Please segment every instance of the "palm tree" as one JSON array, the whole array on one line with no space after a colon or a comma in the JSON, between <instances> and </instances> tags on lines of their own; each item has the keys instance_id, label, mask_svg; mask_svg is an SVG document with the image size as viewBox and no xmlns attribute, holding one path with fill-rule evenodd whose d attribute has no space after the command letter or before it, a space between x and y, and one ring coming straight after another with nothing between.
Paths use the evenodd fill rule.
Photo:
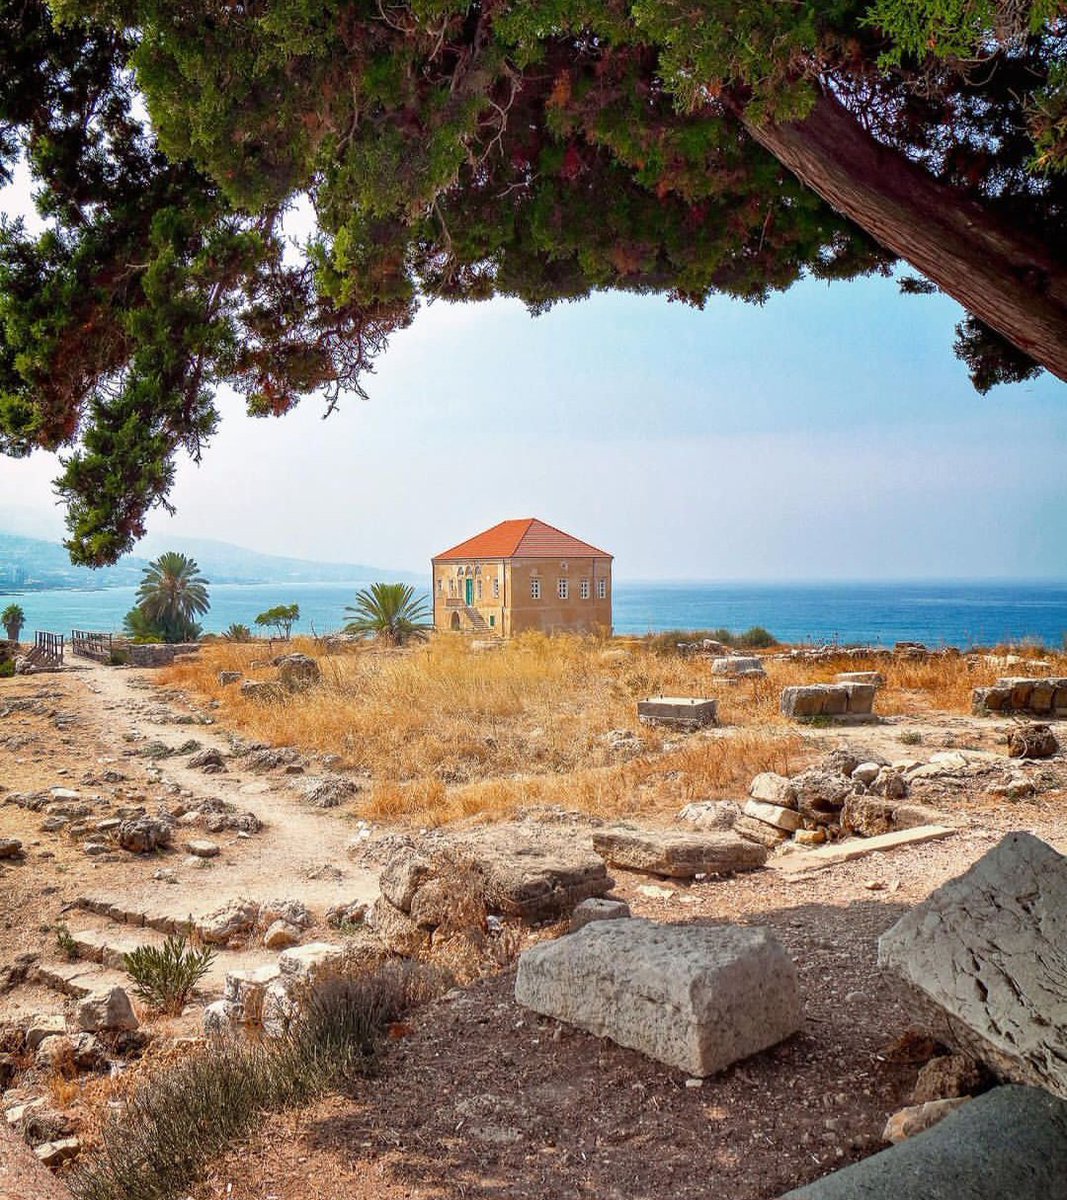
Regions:
<instances>
[{"instance_id":1,"label":"palm tree","mask_svg":"<svg viewBox=\"0 0 1067 1200\"><path fill-rule=\"evenodd\" d=\"M193 640L200 635L200 627L194 619L209 610L210 604L207 588L209 581L201 576L196 560L176 552L166 552L144 569L143 578L137 593L137 607L148 624L156 628L167 643Z\"/></svg>"},{"instance_id":2,"label":"palm tree","mask_svg":"<svg viewBox=\"0 0 1067 1200\"><path fill-rule=\"evenodd\" d=\"M0 615L0 622L4 627L9 641L18 642L21 631L25 624L25 612L18 604L12 603L7 606Z\"/></svg>"},{"instance_id":3,"label":"palm tree","mask_svg":"<svg viewBox=\"0 0 1067 1200\"><path fill-rule=\"evenodd\" d=\"M357 592L355 606L346 606L345 613L352 617L344 627L344 632L364 636L374 635L394 645L402 645L412 639L425 640L432 625L427 620L431 614L422 598L416 598L414 587L400 583L376 583Z\"/></svg>"}]
</instances>

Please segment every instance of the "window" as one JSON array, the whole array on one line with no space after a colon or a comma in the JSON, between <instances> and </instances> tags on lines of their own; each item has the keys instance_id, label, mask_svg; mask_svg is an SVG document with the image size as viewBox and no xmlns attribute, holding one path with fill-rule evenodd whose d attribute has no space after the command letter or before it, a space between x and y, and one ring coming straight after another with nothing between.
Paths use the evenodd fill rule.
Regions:
<instances>
[{"instance_id":1,"label":"window","mask_svg":"<svg viewBox=\"0 0 1067 1200\"><path fill-rule=\"evenodd\" d=\"M477 578L477 597L480 601L483 597L483 582L481 578Z\"/></svg>"},{"instance_id":2,"label":"window","mask_svg":"<svg viewBox=\"0 0 1067 1200\"><path fill-rule=\"evenodd\" d=\"M607 582L604 578L597 581L597 598L602 600L606 598L607 592Z\"/></svg>"},{"instance_id":3,"label":"window","mask_svg":"<svg viewBox=\"0 0 1067 1200\"><path fill-rule=\"evenodd\" d=\"M590 585L589 580L583 578L580 582L580 599L587 600L590 598Z\"/></svg>"},{"instance_id":4,"label":"window","mask_svg":"<svg viewBox=\"0 0 1067 1200\"><path fill-rule=\"evenodd\" d=\"M449 595L454 597L455 593L455 580L451 577L448 582L448 587Z\"/></svg>"},{"instance_id":5,"label":"window","mask_svg":"<svg viewBox=\"0 0 1067 1200\"><path fill-rule=\"evenodd\" d=\"M541 598L541 581L537 578L532 578L530 584L530 591L531 599L538 600Z\"/></svg>"},{"instance_id":6,"label":"window","mask_svg":"<svg viewBox=\"0 0 1067 1200\"><path fill-rule=\"evenodd\" d=\"M444 588L444 582L443 578L439 578L437 582L437 590L439 595L443 594Z\"/></svg>"},{"instance_id":7,"label":"window","mask_svg":"<svg viewBox=\"0 0 1067 1200\"><path fill-rule=\"evenodd\" d=\"M495 627L495 619L496 621L495 615L490 615L489 619L489 623L490 627Z\"/></svg>"},{"instance_id":8,"label":"window","mask_svg":"<svg viewBox=\"0 0 1067 1200\"><path fill-rule=\"evenodd\" d=\"M568 598L569 592L569 585L567 579L559 579L557 583L557 592L558 598L564 600Z\"/></svg>"},{"instance_id":9,"label":"window","mask_svg":"<svg viewBox=\"0 0 1067 1200\"><path fill-rule=\"evenodd\" d=\"M496 599L500 597L500 581L498 577L493 579L493 598Z\"/></svg>"}]
</instances>

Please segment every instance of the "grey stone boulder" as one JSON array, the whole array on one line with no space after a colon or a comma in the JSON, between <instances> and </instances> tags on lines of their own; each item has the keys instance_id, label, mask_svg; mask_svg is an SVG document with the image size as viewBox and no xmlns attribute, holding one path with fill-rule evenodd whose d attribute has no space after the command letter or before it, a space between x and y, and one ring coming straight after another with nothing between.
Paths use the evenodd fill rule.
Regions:
<instances>
[{"instance_id":1,"label":"grey stone boulder","mask_svg":"<svg viewBox=\"0 0 1067 1200\"><path fill-rule=\"evenodd\" d=\"M1000 1080L1039 1086L1067 1098L1067 858L1028 833L1011 833L963 875L945 884L888 930L879 940L879 964L901 984L918 1015L945 1044L979 1059Z\"/></svg>"},{"instance_id":2,"label":"grey stone boulder","mask_svg":"<svg viewBox=\"0 0 1067 1200\"><path fill-rule=\"evenodd\" d=\"M117 830L115 835L120 847L132 853L147 853L170 844L173 838L173 827L169 822L162 819L148 816L141 816L136 818L122 821Z\"/></svg>"},{"instance_id":3,"label":"grey stone boulder","mask_svg":"<svg viewBox=\"0 0 1067 1200\"><path fill-rule=\"evenodd\" d=\"M814 766L792 778L791 782L796 798L795 807L807 818L817 824L832 824L838 821L840 812L855 787L850 778L839 773Z\"/></svg>"},{"instance_id":4,"label":"grey stone boulder","mask_svg":"<svg viewBox=\"0 0 1067 1200\"><path fill-rule=\"evenodd\" d=\"M19 839L11 837L0 837L0 859L6 859L21 856L23 849L22 843Z\"/></svg>"},{"instance_id":5,"label":"grey stone boulder","mask_svg":"<svg viewBox=\"0 0 1067 1200\"><path fill-rule=\"evenodd\" d=\"M199 919L195 924L196 931L202 940L212 945L227 945L231 940L246 938L251 932L259 917L259 904L251 900L238 898L231 901L221 907Z\"/></svg>"},{"instance_id":6,"label":"grey stone boulder","mask_svg":"<svg viewBox=\"0 0 1067 1200\"><path fill-rule=\"evenodd\" d=\"M767 929L733 926L670 925L635 919L592 922L570 936L535 946L520 955L514 995L518 1004L628 1047L693 1076L707 1076L778 1043L799 1029L801 1014L794 964Z\"/></svg>"},{"instance_id":7,"label":"grey stone boulder","mask_svg":"<svg viewBox=\"0 0 1067 1200\"><path fill-rule=\"evenodd\" d=\"M75 1018L80 1031L92 1033L103 1031L127 1031L136 1030L139 1024L128 995L123 988L116 986L109 989L92 993L79 1002Z\"/></svg>"},{"instance_id":8,"label":"grey stone boulder","mask_svg":"<svg viewBox=\"0 0 1067 1200\"><path fill-rule=\"evenodd\" d=\"M616 826L593 831L593 848L610 864L633 871L675 878L692 878L699 874L723 874L756 869L766 864L766 850L732 832L684 832Z\"/></svg>"},{"instance_id":9,"label":"grey stone boulder","mask_svg":"<svg viewBox=\"0 0 1067 1200\"><path fill-rule=\"evenodd\" d=\"M765 668L761 659L757 656L748 656L733 655L714 658L711 664L711 672L713 676L732 678L763 678L766 674Z\"/></svg>"},{"instance_id":10,"label":"grey stone boulder","mask_svg":"<svg viewBox=\"0 0 1067 1200\"><path fill-rule=\"evenodd\" d=\"M806 1186L788 1193L779 1200L1063 1200L1067 1175L1067 1103L1039 1089L1009 1086L997 1088L962 1105L932 1128L882 1152Z\"/></svg>"},{"instance_id":11,"label":"grey stone boulder","mask_svg":"<svg viewBox=\"0 0 1067 1200\"><path fill-rule=\"evenodd\" d=\"M716 830L725 831L731 829L742 809L735 802L728 800L695 801L687 804L679 811L677 819L681 822L700 830Z\"/></svg>"},{"instance_id":12,"label":"grey stone boulder","mask_svg":"<svg viewBox=\"0 0 1067 1200\"><path fill-rule=\"evenodd\" d=\"M796 790L790 778L771 772L763 772L752 779L748 794L755 800L787 808L796 808Z\"/></svg>"}]
</instances>

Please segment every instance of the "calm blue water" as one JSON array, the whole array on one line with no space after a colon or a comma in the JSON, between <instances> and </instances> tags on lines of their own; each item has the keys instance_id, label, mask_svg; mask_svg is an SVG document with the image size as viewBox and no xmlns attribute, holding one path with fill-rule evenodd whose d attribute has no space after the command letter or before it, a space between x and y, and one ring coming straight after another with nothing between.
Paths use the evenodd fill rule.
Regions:
<instances>
[{"instance_id":1,"label":"calm blue water","mask_svg":"<svg viewBox=\"0 0 1067 1200\"><path fill-rule=\"evenodd\" d=\"M1059 648L1067 631L1067 583L916 583L806 584L618 583L614 595L615 632L641 634L672 629L709 629L724 627L739 631L760 624L785 642L838 640L844 643L890 644L901 639L960 646L1035 639ZM256 614L276 604L299 603L301 610L300 632L337 630L344 622L344 608L368 580L342 584L215 585L211 589L212 607L203 623L207 632L219 632L235 621L252 625ZM50 591L0 596L0 609L14 597L27 613L27 634L38 628L68 633L74 627L98 630L120 630L123 616L133 604L135 588L116 588L96 591Z\"/></svg>"}]
</instances>

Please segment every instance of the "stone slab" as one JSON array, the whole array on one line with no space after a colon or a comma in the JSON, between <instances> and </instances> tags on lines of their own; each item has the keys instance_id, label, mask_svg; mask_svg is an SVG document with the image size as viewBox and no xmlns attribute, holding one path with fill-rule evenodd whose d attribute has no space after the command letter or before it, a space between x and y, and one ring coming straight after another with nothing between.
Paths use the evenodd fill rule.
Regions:
<instances>
[{"instance_id":1,"label":"stone slab","mask_svg":"<svg viewBox=\"0 0 1067 1200\"><path fill-rule=\"evenodd\" d=\"M691 878L699 874L722 874L756 869L763 866L766 860L766 849L730 832L686 832L617 826L593 831L593 849L612 865L639 872L675 878Z\"/></svg>"},{"instance_id":2,"label":"stone slab","mask_svg":"<svg viewBox=\"0 0 1067 1200\"><path fill-rule=\"evenodd\" d=\"M801 815L793 809L783 807L773 804L750 799L745 804L743 810L744 815L787 832L793 832L800 828L802 821Z\"/></svg>"},{"instance_id":3,"label":"stone slab","mask_svg":"<svg viewBox=\"0 0 1067 1200\"><path fill-rule=\"evenodd\" d=\"M717 700L710 698L660 697L646 699L638 702L637 709L639 719L644 722L694 728L713 725L717 718Z\"/></svg>"},{"instance_id":4,"label":"stone slab","mask_svg":"<svg viewBox=\"0 0 1067 1200\"><path fill-rule=\"evenodd\" d=\"M788 1193L779 1200L1062 1200L1067 1193L1067 1103L1038 1089L1007 1085L983 1094L951 1113L931 1129L813 1183Z\"/></svg>"},{"instance_id":5,"label":"stone slab","mask_svg":"<svg viewBox=\"0 0 1067 1200\"><path fill-rule=\"evenodd\" d=\"M943 826L920 826L877 836L834 843L802 854L795 854L768 864L773 868L785 874L795 874L838 864L873 853L945 838L955 833L955 829Z\"/></svg>"},{"instance_id":6,"label":"stone slab","mask_svg":"<svg viewBox=\"0 0 1067 1200\"><path fill-rule=\"evenodd\" d=\"M1011 833L962 876L949 881L894 925L879 939L879 964L903 985L924 1020L942 1041L981 1060L1000 1079L1041 1087L1067 1099L1067 858L1029 833Z\"/></svg>"},{"instance_id":7,"label":"stone slab","mask_svg":"<svg viewBox=\"0 0 1067 1200\"><path fill-rule=\"evenodd\" d=\"M672 925L633 919L595 922L566 937L530 948L520 957L514 993L519 1004L635 1050L694 1076L705 1077L783 1040L800 1028L801 1012L795 969L790 957L767 929L753 927Z\"/></svg>"}]
</instances>

